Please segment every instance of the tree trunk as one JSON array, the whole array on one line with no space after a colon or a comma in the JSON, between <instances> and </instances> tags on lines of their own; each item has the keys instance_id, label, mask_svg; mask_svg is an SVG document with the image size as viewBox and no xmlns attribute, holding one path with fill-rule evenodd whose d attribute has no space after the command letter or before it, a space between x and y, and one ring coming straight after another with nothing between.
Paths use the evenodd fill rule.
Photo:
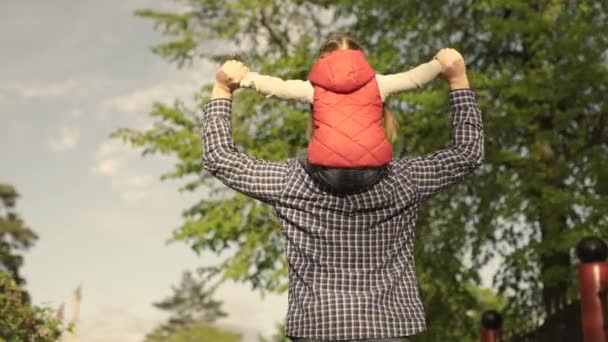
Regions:
<instances>
[{"instance_id":1,"label":"tree trunk","mask_svg":"<svg viewBox=\"0 0 608 342\"><path fill-rule=\"evenodd\" d=\"M570 255L568 249L562 250L550 248L541 253L540 258L541 280L543 284L542 298L545 311L548 315L560 309L566 305L568 300L567 296L569 284L572 284L571 279L567 277L558 279L547 280L546 276L548 272L561 271L565 269L569 269L571 265ZM569 211L568 207L556 209L554 205L549 204L551 200L540 195L540 210L539 221L543 245L552 244L560 239L560 235L565 234L567 230L567 216ZM541 144L541 155L544 162L544 166L545 170L551 170L544 182L544 188L552 188L558 190L565 190L564 181L567 175L566 158L564 154L556 154L554 149L549 143Z\"/></svg>"}]
</instances>

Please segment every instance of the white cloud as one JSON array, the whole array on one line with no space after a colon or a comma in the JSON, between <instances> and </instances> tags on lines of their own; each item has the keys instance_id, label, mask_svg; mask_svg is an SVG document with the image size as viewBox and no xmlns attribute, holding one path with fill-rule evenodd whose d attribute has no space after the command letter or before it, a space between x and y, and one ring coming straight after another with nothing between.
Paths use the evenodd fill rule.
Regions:
<instances>
[{"instance_id":1,"label":"white cloud","mask_svg":"<svg viewBox=\"0 0 608 342\"><path fill-rule=\"evenodd\" d=\"M131 149L120 141L114 140L110 140L108 141L104 141L97 149L95 153L95 162L94 171L99 174L112 177L117 175L124 167L125 161L135 156L135 151Z\"/></svg>"},{"instance_id":2,"label":"white cloud","mask_svg":"<svg viewBox=\"0 0 608 342\"><path fill-rule=\"evenodd\" d=\"M216 294L217 298L223 301L224 309L230 315L221 321L226 327L233 327L243 333L243 341L258 341L257 335L268 337L277 332L276 325L280 322L284 320L287 309L287 294L266 294L265 298L262 298L259 292L251 290L245 284L236 284L233 282L226 282L218 290ZM259 315L260 312L264 312L264 315ZM251 321L251 317L257 318Z\"/></svg>"},{"instance_id":3,"label":"white cloud","mask_svg":"<svg viewBox=\"0 0 608 342\"><path fill-rule=\"evenodd\" d=\"M128 94L118 96L105 100L102 104L102 110L106 112L135 113L140 113L149 110L151 106L154 102L171 102L176 98L185 95L190 95L194 93L195 89L187 85L172 83L163 83L158 85L147 88L139 89L135 90Z\"/></svg>"},{"instance_id":4,"label":"white cloud","mask_svg":"<svg viewBox=\"0 0 608 342\"><path fill-rule=\"evenodd\" d=\"M192 9L193 7L189 5L185 2L173 1L144 0L143 0L133 0L129 1L121 2L125 8L130 10L135 9L146 8L150 8L159 11L165 11L175 13L183 13Z\"/></svg>"},{"instance_id":5,"label":"white cloud","mask_svg":"<svg viewBox=\"0 0 608 342\"><path fill-rule=\"evenodd\" d=\"M94 342L117 341L140 341L144 338L145 334L151 331L157 323L163 319L166 315L158 311L149 311L144 314L140 312L143 307L142 303L135 302L124 306L113 306L107 305L97 308L94 312L93 318L83 317L76 331L78 340Z\"/></svg>"},{"instance_id":6,"label":"white cloud","mask_svg":"<svg viewBox=\"0 0 608 342\"><path fill-rule=\"evenodd\" d=\"M135 151L120 141L116 140L107 140L102 143L98 148L96 152L96 156L101 157L107 157L111 156L120 155L134 156L136 153Z\"/></svg>"},{"instance_id":7,"label":"white cloud","mask_svg":"<svg viewBox=\"0 0 608 342\"><path fill-rule=\"evenodd\" d=\"M77 118L81 116L82 114L82 110L79 108L73 108L69 113L73 118Z\"/></svg>"},{"instance_id":8,"label":"white cloud","mask_svg":"<svg viewBox=\"0 0 608 342\"><path fill-rule=\"evenodd\" d=\"M133 175L129 177L126 177L115 184L118 186L126 186L134 188L144 188L148 187L153 183L155 179L152 176L148 175Z\"/></svg>"},{"instance_id":9,"label":"white cloud","mask_svg":"<svg viewBox=\"0 0 608 342\"><path fill-rule=\"evenodd\" d=\"M116 87L123 86L123 80L119 79L114 79L101 75L94 75L77 74L63 79L51 79L47 80L37 79L22 79L10 83L4 82L4 84L0 84L0 94L11 96L17 95L25 99L60 99L64 98L73 99L81 99L96 95L105 90L110 86ZM71 114L78 113L80 109L74 109Z\"/></svg>"},{"instance_id":10,"label":"white cloud","mask_svg":"<svg viewBox=\"0 0 608 342\"><path fill-rule=\"evenodd\" d=\"M143 113L147 112L155 102L172 103L176 98L190 104L194 94L198 91L203 84L212 81L212 76L216 66L207 62L201 62L185 70L171 69L169 72L173 79L162 82L155 85L134 89L128 93L112 97L103 101L100 106L101 111L107 113L124 113L128 114Z\"/></svg>"},{"instance_id":11,"label":"white cloud","mask_svg":"<svg viewBox=\"0 0 608 342\"><path fill-rule=\"evenodd\" d=\"M80 131L76 128L65 126L61 128L61 129L58 137L52 138L49 142L49 146L52 150L57 151L64 151L72 149L76 147L80 139Z\"/></svg>"},{"instance_id":12,"label":"white cloud","mask_svg":"<svg viewBox=\"0 0 608 342\"><path fill-rule=\"evenodd\" d=\"M7 90L15 92L26 99L35 98L52 98L61 97L67 95L83 95L87 93L86 88L81 84L75 80L71 79L47 83L38 82L17 84L6 87Z\"/></svg>"},{"instance_id":13,"label":"white cloud","mask_svg":"<svg viewBox=\"0 0 608 342\"><path fill-rule=\"evenodd\" d=\"M241 334L243 342L257 342L259 334L268 337L277 332L275 325L284 320L287 304L287 295L269 295L262 301L258 292L252 291L243 285L226 284L221 286L215 297L220 300L224 301L224 309L229 313L228 317L220 320L215 324L221 328ZM160 323L166 320L168 314L159 310L146 311L142 310L149 303L133 302L120 306L114 306L106 305L96 308L90 317L83 315L81 322L77 329L77 336L79 340L95 342L116 341L141 341L145 335ZM261 311L265 315L259 315ZM257 317L253 321L251 317Z\"/></svg>"},{"instance_id":14,"label":"white cloud","mask_svg":"<svg viewBox=\"0 0 608 342\"><path fill-rule=\"evenodd\" d=\"M129 204L134 204L141 203L142 201L150 196L150 192L148 191L142 190L138 190L128 189L127 187L127 189L122 191L120 195L121 199L125 202Z\"/></svg>"},{"instance_id":15,"label":"white cloud","mask_svg":"<svg viewBox=\"0 0 608 342\"><path fill-rule=\"evenodd\" d=\"M221 286L213 297L224 302L223 309L229 313L228 317L219 320L216 324L221 328L241 334L243 342L257 342L259 335L269 337L277 332L275 325L284 320L287 306L287 295L268 294L265 299L261 298L259 292L250 290L246 285L228 282ZM88 317L83 310L80 324L77 328L77 336L79 340L88 341L139 341L158 324L166 320L168 313L158 310L142 310L150 304L141 300L123 303L122 307L117 304L100 306L94 309ZM251 317L257 317L253 321Z\"/></svg>"},{"instance_id":16,"label":"white cloud","mask_svg":"<svg viewBox=\"0 0 608 342\"><path fill-rule=\"evenodd\" d=\"M121 199L128 204L136 204L148 198L151 194L151 188L156 178L147 174L142 174L138 165L141 161L141 157L134 148L129 146L118 140L110 140L102 143L98 148L95 154L95 164L93 168L94 173L108 177L112 188L118 192Z\"/></svg>"},{"instance_id":17,"label":"white cloud","mask_svg":"<svg viewBox=\"0 0 608 342\"><path fill-rule=\"evenodd\" d=\"M112 176L118 173L122 169L123 165L121 161L117 159L109 158L98 160L95 169L100 174L108 176Z\"/></svg>"},{"instance_id":18,"label":"white cloud","mask_svg":"<svg viewBox=\"0 0 608 342\"><path fill-rule=\"evenodd\" d=\"M112 179L112 187L120 191L122 199L127 203L134 204L146 199L150 195L150 191L148 190L155 180L153 176L147 175L132 174L119 178Z\"/></svg>"}]
</instances>

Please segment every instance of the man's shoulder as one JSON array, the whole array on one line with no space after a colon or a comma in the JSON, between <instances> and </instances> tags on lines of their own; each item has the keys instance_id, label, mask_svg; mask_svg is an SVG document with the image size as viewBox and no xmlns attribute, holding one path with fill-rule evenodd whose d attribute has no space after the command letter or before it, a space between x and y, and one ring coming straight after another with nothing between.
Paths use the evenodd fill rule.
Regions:
<instances>
[{"instance_id":1,"label":"man's shoulder","mask_svg":"<svg viewBox=\"0 0 608 342\"><path fill-rule=\"evenodd\" d=\"M219 98L217 99L213 99L206 103L203 107L203 113L208 114L218 113L221 114L226 114L230 115L232 104L232 100L223 98Z\"/></svg>"},{"instance_id":2,"label":"man's shoulder","mask_svg":"<svg viewBox=\"0 0 608 342\"><path fill-rule=\"evenodd\" d=\"M388 173L393 176L396 177L402 174L401 173L401 172L411 167L412 161L416 158L405 157L401 157L399 158L393 158L390 163L389 167L393 172Z\"/></svg>"}]
</instances>

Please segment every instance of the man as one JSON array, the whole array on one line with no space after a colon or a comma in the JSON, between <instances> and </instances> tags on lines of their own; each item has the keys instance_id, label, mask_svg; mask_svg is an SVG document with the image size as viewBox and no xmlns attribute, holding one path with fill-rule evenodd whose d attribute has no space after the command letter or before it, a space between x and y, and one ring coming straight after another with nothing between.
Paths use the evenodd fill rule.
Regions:
<instances>
[{"instance_id":1,"label":"man","mask_svg":"<svg viewBox=\"0 0 608 342\"><path fill-rule=\"evenodd\" d=\"M222 182L233 189L271 205L275 210L285 237L289 274L288 309L285 334L295 341L396 341L403 341L425 329L425 320L415 275L413 256L414 232L417 210L425 199L459 180L480 164L483 157L483 138L481 117L474 93L470 90L464 60L454 49L441 49L435 57L442 66L442 77L448 82L451 107L452 139L448 148L415 159L399 158L390 163L384 176L375 184L361 191L344 194L310 176L304 164L293 158L283 162L268 162L238 152L231 137L231 101L232 93L248 70L244 65L236 61L228 61L217 74L211 101L204 107L202 119L203 161L207 169Z\"/></svg>"}]
</instances>

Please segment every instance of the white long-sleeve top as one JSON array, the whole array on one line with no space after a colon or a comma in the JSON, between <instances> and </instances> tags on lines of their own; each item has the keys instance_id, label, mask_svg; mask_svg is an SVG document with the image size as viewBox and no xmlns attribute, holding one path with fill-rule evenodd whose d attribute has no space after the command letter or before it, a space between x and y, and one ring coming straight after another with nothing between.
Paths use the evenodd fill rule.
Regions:
<instances>
[{"instance_id":1,"label":"white long-sleeve top","mask_svg":"<svg viewBox=\"0 0 608 342\"><path fill-rule=\"evenodd\" d=\"M253 88L259 92L268 96L273 96L282 99L292 99L306 103L313 103L314 88L310 81L298 80L284 80L276 77L264 75L254 72L249 72L240 82L240 87ZM434 79L441 71L441 64L434 59L429 62L425 63L405 72L395 74L385 75L377 74L376 78L383 102L389 95L422 87L427 83Z\"/></svg>"}]
</instances>

